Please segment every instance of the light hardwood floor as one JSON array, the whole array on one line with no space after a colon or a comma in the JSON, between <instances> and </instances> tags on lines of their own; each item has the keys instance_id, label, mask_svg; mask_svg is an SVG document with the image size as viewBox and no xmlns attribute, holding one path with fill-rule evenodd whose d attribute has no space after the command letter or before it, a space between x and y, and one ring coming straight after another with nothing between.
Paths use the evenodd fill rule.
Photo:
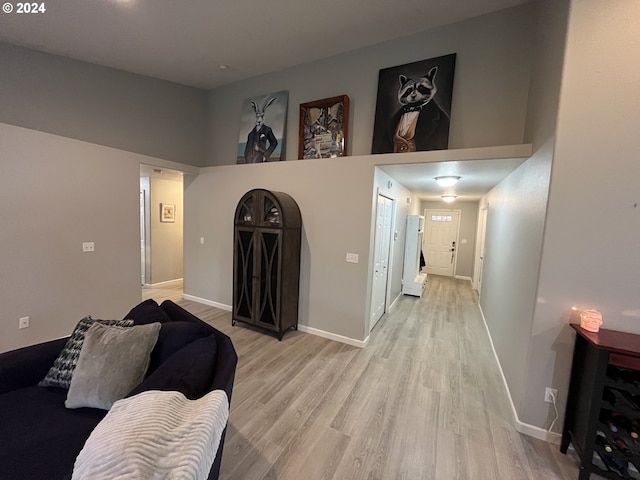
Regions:
<instances>
[{"instance_id":1,"label":"light hardwood floor","mask_svg":"<svg viewBox=\"0 0 640 480\"><path fill-rule=\"evenodd\" d=\"M224 480L406 479L473 480L577 479L578 471L575 457L562 455L556 446L518 433L513 426L508 398L469 282L446 277L430 276L424 298L403 296L374 329L368 346L362 349L296 331L286 333L282 341L238 324L232 328L230 312L181 299L181 288L145 289L142 298L170 298L231 337L239 357L220 478Z\"/></svg>"}]
</instances>

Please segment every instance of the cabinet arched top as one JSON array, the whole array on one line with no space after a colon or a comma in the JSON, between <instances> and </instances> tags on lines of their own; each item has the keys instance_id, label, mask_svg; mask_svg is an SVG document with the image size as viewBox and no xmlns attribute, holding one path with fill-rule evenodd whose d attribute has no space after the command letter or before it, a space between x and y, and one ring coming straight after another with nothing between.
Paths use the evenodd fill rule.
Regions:
<instances>
[{"instance_id":1,"label":"cabinet arched top","mask_svg":"<svg viewBox=\"0 0 640 480\"><path fill-rule=\"evenodd\" d=\"M274 228L301 228L301 217L299 207L293 198L286 193L271 191L264 189L253 189L243 195L237 206L234 219L235 225L241 225Z\"/></svg>"}]
</instances>

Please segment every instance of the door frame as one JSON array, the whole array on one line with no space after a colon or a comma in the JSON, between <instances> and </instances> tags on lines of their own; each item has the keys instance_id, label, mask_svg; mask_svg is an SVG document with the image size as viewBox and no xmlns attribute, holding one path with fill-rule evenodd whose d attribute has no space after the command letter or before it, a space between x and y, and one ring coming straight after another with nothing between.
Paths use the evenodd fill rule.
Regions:
<instances>
[{"instance_id":1,"label":"door frame","mask_svg":"<svg viewBox=\"0 0 640 480\"><path fill-rule=\"evenodd\" d=\"M375 213L374 218L377 218L378 197L382 196L392 202L391 213L391 226L389 234L389 244L387 276L385 288L384 309L382 316L388 311L391 300L390 296L393 267L394 246L397 206L397 197L387 190L378 186L375 198ZM369 309L369 326L368 331L371 332L380 319L375 322L371 322L371 312L373 308L374 295L372 287ZM375 254L378 238L374 229L374 241L373 245L374 257L372 260L372 267L375 263ZM372 278L371 276L372 286L373 286L375 271L371 268Z\"/></svg>"},{"instance_id":2,"label":"door frame","mask_svg":"<svg viewBox=\"0 0 640 480\"><path fill-rule=\"evenodd\" d=\"M140 188L142 200L144 203L140 210L140 231L141 253L141 280L142 288L147 288L150 286L151 274L151 224L150 199L150 177L146 176L140 176Z\"/></svg>"},{"instance_id":3,"label":"door frame","mask_svg":"<svg viewBox=\"0 0 640 480\"><path fill-rule=\"evenodd\" d=\"M484 206L480 206L478 212L478 225L474 267L474 276L472 284L474 289L478 292L478 296L480 295L481 291L483 268L484 259L486 251L485 243L486 241L486 229L488 220L489 206L487 202Z\"/></svg>"},{"instance_id":4,"label":"door frame","mask_svg":"<svg viewBox=\"0 0 640 480\"><path fill-rule=\"evenodd\" d=\"M456 279L456 274L458 255L458 250L460 247L459 237L460 235L460 227L462 215L462 211L460 209L446 208L425 208L423 212L425 219L425 233L423 236L423 242L422 247L423 251L426 251L425 244L426 246L426 226L428 222L428 218L427 212L431 211L444 212L456 212L458 215L458 222L456 230L455 239L456 246L455 251L452 273L451 277Z\"/></svg>"}]
</instances>

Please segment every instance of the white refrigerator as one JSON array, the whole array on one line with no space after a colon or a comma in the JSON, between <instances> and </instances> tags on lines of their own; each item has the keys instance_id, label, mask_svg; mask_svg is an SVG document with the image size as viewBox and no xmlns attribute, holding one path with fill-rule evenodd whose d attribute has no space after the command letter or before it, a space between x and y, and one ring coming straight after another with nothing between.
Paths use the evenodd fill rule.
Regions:
<instances>
[{"instance_id":1,"label":"white refrigerator","mask_svg":"<svg viewBox=\"0 0 640 480\"><path fill-rule=\"evenodd\" d=\"M414 215L408 215L407 220L404 259L404 266L402 284L402 292L403 294L421 297L426 286L427 278L427 273L421 273L420 259L422 251L425 219L424 216Z\"/></svg>"}]
</instances>

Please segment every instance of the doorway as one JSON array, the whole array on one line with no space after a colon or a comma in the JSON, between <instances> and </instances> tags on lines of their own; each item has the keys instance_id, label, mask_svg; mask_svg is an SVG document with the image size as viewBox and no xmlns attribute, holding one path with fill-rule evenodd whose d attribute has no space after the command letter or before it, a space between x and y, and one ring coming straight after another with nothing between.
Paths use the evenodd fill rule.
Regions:
<instances>
[{"instance_id":1,"label":"doorway","mask_svg":"<svg viewBox=\"0 0 640 480\"><path fill-rule=\"evenodd\" d=\"M183 172L155 166L140 164L140 247L141 283L143 289L151 287L172 287L178 285L182 286L183 272L183 199L184 195Z\"/></svg>"},{"instance_id":2,"label":"doorway","mask_svg":"<svg viewBox=\"0 0 640 480\"><path fill-rule=\"evenodd\" d=\"M426 264L424 271L429 274L448 276L454 276L456 261L456 253L458 240L460 217L460 210L447 210L425 209L425 217L424 252Z\"/></svg>"},{"instance_id":3,"label":"doorway","mask_svg":"<svg viewBox=\"0 0 640 480\"><path fill-rule=\"evenodd\" d=\"M388 302L388 289L390 274L390 263L393 228L393 220L395 217L395 199L379 191L377 201L374 246L374 272L372 286L371 309L371 314L369 331L371 331L383 315L387 310Z\"/></svg>"}]
</instances>

